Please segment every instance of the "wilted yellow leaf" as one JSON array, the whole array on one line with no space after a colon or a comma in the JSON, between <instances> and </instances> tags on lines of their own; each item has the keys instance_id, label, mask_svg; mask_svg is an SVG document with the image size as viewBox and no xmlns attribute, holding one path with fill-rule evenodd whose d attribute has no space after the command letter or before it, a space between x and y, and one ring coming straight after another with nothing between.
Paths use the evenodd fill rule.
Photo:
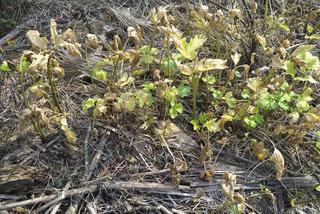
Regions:
<instances>
[{"instance_id":1,"label":"wilted yellow leaf","mask_svg":"<svg viewBox=\"0 0 320 214\"><path fill-rule=\"evenodd\" d=\"M94 49L97 49L99 46L98 39L96 35L94 34L87 34L86 43L86 45Z\"/></svg>"},{"instance_id":2,"label":"wilted yellow leaf","mask_svg":"<svg viewBox=\"0 0 320 214\"><path fill-rule=\"evenodd\" d=\"M43 50L46 50L47 48L48 41L47 38L43 37L40 37L40 33L38 31L34 30L29 30L26 35L26 36L33 47Z\"/></svg>"},{"instance_id":3,"label":"wilted yellow leaf","mask_svg":"<svg viewBox=\"0 0 320 214\"><path fill-rule=\"evenodd\" d=\"M76 40L74 33L70 28L62 36L57 33L57 24L54 19L51 19L50 26L51 35L51 39L53 43L56 47L66 47L67 50L70 55L78 57L81 57L81 52L80 54L79 48L82 46L74 40Z\"/></svg>"},{"instance_id":4,"label":"wilted yellow leaf","mask_svg":"<svg viewBox=\"0 0 320 214\"><path fill-rule=\"evenodd\" d=\"M57 24L55 20L53 19L51 19L50 24L51 40L55 46L59 45L64 41L61 35L58 35L57 30Z\"/></svg>"},{"instance_id":5,"label":"wilted yellow leaf","mask_svg":"<svg viewBox=\"0 0 320 214\"><path fill-rule=\"evenodd\" d=\"M181 64L180 62L176 61L177 66L180 72L185 75L190 76L193 74L193 71L189 66Z\"/></svg>"},{"instance_id":6,"label":"wilted yellow leaf","mask_svg":"<svg viewBox=\"0 0 320 214\"><path fill-rule=\"evenodd\" d=\"M281 180L284 170L285 165L283 156L282 155L280 151L276 148L275 147L274 151L269 160L273 162L275 166L276 172L276 176L278 180Z\"/></svg>"},{"instance_id":7,"label":"wilted yellow leaf","mask_svg":"<svg viewBox=\"0 0 320 214\"><path fill-rule=\"evenodd\" d=\"M261 36L258 32L256 35L256 42L262 46L264 50L266 47L266 41L265 37Z\"/></svg>"},{"instance_id":8,"label":"wilted yellow leaf","mask_svg":"<svg viewBox=\"0 0 320 214\"><path fill-rule=\"evenodd\" d=\"M226 66L227 60L215 59L201 59L197 64L196 69L197 67L197 71L203 71L216 70L214 69L220 70L228 68L227 64Z\"/></svg>"}]
</instances>

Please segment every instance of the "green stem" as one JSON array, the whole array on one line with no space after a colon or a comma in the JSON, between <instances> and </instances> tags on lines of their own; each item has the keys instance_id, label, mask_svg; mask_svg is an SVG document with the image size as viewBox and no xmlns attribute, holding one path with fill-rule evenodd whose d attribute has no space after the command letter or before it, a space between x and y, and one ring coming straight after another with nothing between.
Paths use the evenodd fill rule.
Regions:
<instances>
[{"instance_id":1,"label":"green stem","mask_svg":"<svg viewBox=\"0 0 320 214\"><path fill-rule=\"evenodd\" d=\"M199 76L197 75L198 76L193 76L192 79L192 114L195 119L196 116L196 110L197 98L198 90L199 80Z\"/></svg>"}]
</instances>

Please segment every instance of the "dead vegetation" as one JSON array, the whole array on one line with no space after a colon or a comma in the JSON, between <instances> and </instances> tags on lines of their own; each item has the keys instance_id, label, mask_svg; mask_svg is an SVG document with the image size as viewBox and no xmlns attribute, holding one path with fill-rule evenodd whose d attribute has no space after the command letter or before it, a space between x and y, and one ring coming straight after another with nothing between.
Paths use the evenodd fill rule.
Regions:
<instances>
[{"instance_id":1,"label":"dead vegetation","mask_svg":"<svg viewBox=\"0 0 320 214\"><path fill-rule=\"evenodd\" d=\"M0 0L0 6L17 24L3 28L7 31L0 39L1 52L0 93L0 213L227 213L318 213L320 172L319 93L319 6L317 2L261 1L254 4L250 1L207 1L202 3L187 1L111 1L63 1L18 0L6 4Z\"/></svg>"}]
</instances>

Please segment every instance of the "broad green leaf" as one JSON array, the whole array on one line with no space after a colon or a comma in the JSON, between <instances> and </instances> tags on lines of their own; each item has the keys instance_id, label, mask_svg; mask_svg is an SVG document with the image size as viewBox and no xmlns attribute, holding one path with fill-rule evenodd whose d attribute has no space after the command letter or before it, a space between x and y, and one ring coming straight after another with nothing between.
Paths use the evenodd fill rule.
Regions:
<instances>
[{"instance_id":1,"label":"broad green leaf","mask_svg":"<svg viewBox=\"0 0 320 214\"><path fill-rule=\"evenodd\" d=\"M317 150L320 154L320 141L317 141L315 144L316 151ZM320 191L320 190L319 189L319 191Z\"/></svg>"},{"instance_id":2,"label":"broad green leaf","mask_svg":"<svg viewBox=\"0 0 320 214\"><path fill-rule=\"evenodd\" d=\"M95 100L91 98L88 99L82 103L82 108L85 113L88 109L92 108L95 104Z\"/></svg>"},{"instance_id":3,"label":"broad green leaf","mask_svg":"<svg viewBox=\"0 0 320 214\"><path fill-rule=\"evenodd\" d=\"M204 35L196 35L193 39L192 37L188 43L186 38L184 38L180 39L179 37L175 36L173 37L174 43L177 49L186 59L193 60L196 56L197 55L196 50L201 47L202 47L206 39Z\"/></svg>"},{"instance_id":4,"label":"broad green leaf","mask_svg":"<svg viewBox=\"0 0 320 214\"><path fill-rule=\"evenodd\" d=\"M181 103L176 103L178 104L174 104L173 107L172 105L169 111L170 116L173 120L174 119L177 117L178 113L182 113L183 111L183 107Z\"/></svg>"},{"instance_id":5,"label":"broad green leaf","mask_svg":"<svg viewBox=\"0 0 320 214\"><path fill-rule=\"evenodd\" d=\"M191 91L192 87L188 85L186 85L182 83L180 83L178 87L178 89L180 97L186 97L190 95L191 93Z\"/></svg>"},{"instance_id":6,"label":"broad green leaf","mask_svg":"<svg viewBox=\"0 0 320 214\"><path fill-rule=\"evenodd\" d=\"M172 87L168 90L168 91L165 96L166 96L166 100L172 105L174 105L175 104L177 99L177 95L179 95L179 93L178 89L174 86Z\"/></svg>"},{"instance_id":7,"label":"broad green leaf","mask_svg":"<svg viewBox=\"0 0 320 214\"><path fill-rule=\"evenodd\" d=\"M211 75L209 75L205 77L202 77L202 80L206 83L210 85L213 85L216 81L216 80L215 76Z\"/></svg>"},{"instance_id":8,"label":"broad green leaf","mask_svg":"<svg viewBox=\"0 0 320 214\"><path fill-rule=\"evenodd\" d=\"M247 86L252 90L256 92L261 88L262 83L261 78L257 77L253 77L255 78L249 78L248 81Z\"/></svg>"},{"instance_id":9,"label":"broad green leaf","mask_svg":"<svg viewBox=\"0 0 320 214\"><path fill-rule=\"evenodd\" d=\"M283 68L291 77L295 77L296 73L294 62L290 61L285 61L283 64Z\"/></svg>"},{"instance_id":10,"label":"broad green leaf","mask_svg":"<svg viewBox=\"0 0 320 214\"><path fill-rule=\"evenodd\" d=\"M215 59L202 59L197 63L196 67L197 71L201 71L218 70L222 70L228 68L227 64L226 66L227 60Z\"/></svg>"},{"instance_id":11,"label":"broad green leaf","mask_svg":"<svg viewBox=\"0 0 320 214\"><path fill-rule=\"evenodd\" d=\"M310 52L302 52L298 54L297 57L298 58L304 61L306 65L309 70L314 70L320 68L320 65L319 60L317 56L313 56Z\"/></svg>"},{"instance_id":12,"label":"broad green leaf","mask_svg":"<svg viewBox=\"0 0 320 214\"><path fill-rule=\"evenodd\" d=\"M21 72L25 72L29 67L30 66L29 62L28 62L26 57L23 55L22 56L20 60L20 62L17 66L17 70Z\"/></svg>"},{"instance_id":13,"label":"broad green leaf","mask_svg":"<svg viewBox=\"0 0 320 214\"><path fill-rule=\"evenodd\" d=\"M246 99L250 97L251 95L250 96L250 91L248 89L244 89L241 93L241 96Z\"/></svg>"},{"instance_id":14,"label":"broad green leaf","mask_svg":"<svg viewBox=\"0 0 320 214\"><path fill-rule=\"evenodd\" d=\"M217 132L221 131L221 128L219 124L216 120L217 119L211 119L209 120L204 123L204 127L206 127L207 128L209 132Z\"/></svg>"},{"instance_id":15,"label":"broad green leaf","mask_svg":"<svg viewBox=\"0 0 320 214\"><path fill-rule=\"evenodd\" d=\"M208 114L201 112L198 119L199 119L199 122L203 124L208 120Z\"/></svg>"},{"instance_id":16,"label":"broad green leaf","mask_svg":"<svg viewBox=\"0 0 320 214\"><path fill-rule=\"evenodd\" d=\"M290 29L287 24L283 21L284 22L281 22L278 26L283 29L289 32L290 32Z\"/></svg>"},{"instance_id":17,"label":"broad green leaf","mask_svg":"<svg viewBox=\"0 0 320 214\"><path fill-rule=\"evenodd\" d=\"M312 50L315 46L313 45L301 45L292 52L291 56L297 56L303 53L304 52L308 52Z\"/></svg>"},{"instance_id":18,"label":"broad green leaf","mask_svg":"<svg viewBox=\"0 0 320 214\"><path fill-rule=\"evenodd\" d=\"M164 71L166 75L170 75L174 73L175 71L176 69L177 71L177 65L175 61L171 59L164 59L162 63L161 62L161 67Z\"/></svg>"},{"instance_id":19,"label":"broad green leaf","mask_svg":"<svg viewBox=\"0 0 320 214\"><path fill-rule=\"evenodd\" d=\"M148 101L151 101L149 100L150 98L150 93L147 92L142 90L139 90L135 92L135 96L138 102L138 106L141 108L142 108L147 105L148 105Z\"/></svg>"},{"instance_id":20,"label":"broad green leaf","mask_svg":"<svg viewBox=\"0 0 320 214\"><path fill-rule=\"evenodd\" d=\"M107 72L103 70L99 70L99 71L94 72L94 77L102 81L106 81L107 79Z\"/></svg>"},{"instance_id":21,"label":"broad green leaf","mask_svg":"<svg viewBox=\"0 0 320 214\"><path fill-rule=\"evenodd\" d=\"M1 65L0 66L0 71L9 71L12 69L10 69L7 61L3 61Z\"/></svg>"},{"instance_id":22,"label":"broad green leaf","mask_svg":"<svg viewBox=\"0 0 320 214\"><path fill-rule=\"evenodd\" d=\"M199 120L197 119L193 119L192 118L191 123L193 126L193 130L199 130L200 129Z\"/></svg>"},{"instance_id":23,"label":"broad green leaf","mask_svg":"<svg viewBox=\"0 0 320 214\"><path fill-rule=\"evenodd\" d=\"M244 121L247 126L251 128L255 128L257 125L257 124L254 119L254 118L250 116L251 117L248 117L244 118Z\"/></svg>"}]
</instances>

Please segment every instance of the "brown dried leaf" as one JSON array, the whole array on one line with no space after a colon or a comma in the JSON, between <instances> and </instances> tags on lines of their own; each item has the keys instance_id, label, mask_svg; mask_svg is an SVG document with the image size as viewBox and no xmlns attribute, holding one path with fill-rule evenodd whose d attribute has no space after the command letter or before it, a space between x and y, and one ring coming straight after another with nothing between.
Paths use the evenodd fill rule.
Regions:
<instances>
[{"instance_id":1,"label":"brown dried leaf","mask_svg":"<svg viewBox=\"0 0 320 214\"><path fill-rule=\"evenodd\" d=\"M284 168L285 166L284 159L280 151L276 148L275 149L272 155L269 160L273 162L275 165L276 172L276 176L278 180L281 180L283 173L283 172L285 168Z\"/></svg>"},{"instance_id":2,"label":"brown dried leaf","mask_svg":"<svg viewBox=\"0 0 320 214\"><path fill-rule=\"evenodd\" d=\"M100 46L98 40L97 36L94 34L87 34L86 43L86 45L90 47L91 48L96 49Z\"/></svg>"}]
</instances>

